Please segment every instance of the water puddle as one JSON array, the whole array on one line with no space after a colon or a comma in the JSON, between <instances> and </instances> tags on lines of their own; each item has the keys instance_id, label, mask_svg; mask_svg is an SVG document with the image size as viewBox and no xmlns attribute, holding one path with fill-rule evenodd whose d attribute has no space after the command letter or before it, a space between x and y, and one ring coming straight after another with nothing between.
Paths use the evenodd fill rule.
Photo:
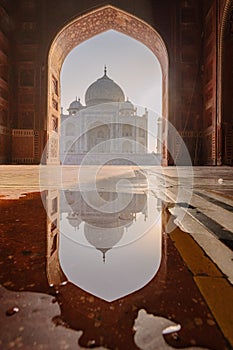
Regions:
<instances>
[{"instance_id":1,"label":"water puddle","mask_svg":"<svg viewBox=\"0 0 233 350\"><path fill-rule=\"evenodd\" d=\"M161 220L160 213L156 212L157 202L156 198L152 196L148 199L146 194L138 194L107 192L101 192L99 199L112 204L111 212L104 213L93 192L88 192L89 206L84 199L81 192L66 191L60 195L59 260L63 272L72 283L90 293L107 301L112 301L129 294L145 286L155 275L159 268L161 260ZM120 204L118 208L112 203L116 201ZM95 207L91 205L94 201Z\"/></svg>"},{"instance_id":2,"label":"water puddle","mask_svg":"<svg viewBox=\"0 0 233 350\"><path fill-rule=\"evenodd\" d=\"M19 343L21 348L50 349L80 349L84 348L109 349L138 349L205 348L217 350L228 348L209 309L196 286L190 272L185 265L165 229L168 213L159 200L148 190L134 179L129 187L123 183L117 189L102 182L95 192L92 188L69 188L62 190L47 190L42 193L29 193L17 200L0 198L1 212L0 230L1 256L0 262L1 310L0 325L1 329L0 348L17 348Z\"/></svg>"}]
</instances>

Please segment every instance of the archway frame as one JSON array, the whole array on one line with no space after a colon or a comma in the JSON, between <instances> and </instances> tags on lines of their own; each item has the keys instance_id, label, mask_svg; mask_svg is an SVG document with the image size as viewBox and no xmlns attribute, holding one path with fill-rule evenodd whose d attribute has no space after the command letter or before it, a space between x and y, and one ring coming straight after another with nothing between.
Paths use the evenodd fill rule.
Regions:
<instances>
[{"instance_id":1,"label":"archway frame","mask_svg":"<svg viewBox=\"0 0 233 350\"><path fill-rule=\"evenodd\" d=\"M59 31L51 44L48 56L48 68L47 75L48 79L47 92L47 139L52 139L47 150L47 163L59 163L59 133L60 115L60 74L63 62L71 50L83 42L97 35L109 30L113 30L127 35L132 38L137 40L149 48L159 61L162 73L162 113L164 122L163 129L163 164L167 164L167 125L166 121L168 117L168 54L165 43L159 33L147 23L140 19L124 11L110 5L108 5L90 11L72 20ZM55 130L54 125L58 126Z\"/></svg>"}]
</instances>

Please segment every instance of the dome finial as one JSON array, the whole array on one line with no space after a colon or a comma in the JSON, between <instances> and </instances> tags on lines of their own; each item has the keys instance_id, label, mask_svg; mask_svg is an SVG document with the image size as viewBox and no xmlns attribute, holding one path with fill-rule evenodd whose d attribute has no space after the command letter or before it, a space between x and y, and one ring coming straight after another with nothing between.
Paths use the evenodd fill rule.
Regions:
<instances>
[{"instance_id":1,"label":"dome finial","mask_svg":"<svg viewBox=\"0 0 233 350\"><path fill-rule=\"evenodd\" d=\"M76 97L76 102L77 100L77 95Z\"/></svg>"},{"instance_id":2,"label":"dome finial","mask_svg":"<svg viewBox=\"0 0 233 350\"><path fill-rule=\"evenodd\" d=\"M106 77L107 73L107 68L105 63L104 70L104 74Z\"/></svg>"}]
</instances>

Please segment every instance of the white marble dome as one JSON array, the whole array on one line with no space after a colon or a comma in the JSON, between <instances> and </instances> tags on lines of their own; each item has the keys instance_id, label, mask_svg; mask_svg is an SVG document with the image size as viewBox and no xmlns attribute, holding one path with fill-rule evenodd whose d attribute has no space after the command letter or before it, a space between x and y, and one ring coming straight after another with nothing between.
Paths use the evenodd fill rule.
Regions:
<instances>
[{"instance_id":1,"label":"white marble dome","mask_svg":"<svg viewBox=\"0 0 233 350\"><path fill-rule=\"evenodd\" d=\"M77 101L77 96L75 101L74 99L73 103L72 101L68 109L66 110L70 113L68 114L75 114L83 108L83 106L81 102L80 101L80 97Z\"/></svg>"},{"instance_id":2,"label":"white marble dome","mask_svg":"<svg viewBox=\"0 0 233 350\"><path fill-rule=\"evenodd\" d=\"M104 74L104 75L89 86L86 92L85 97L85 102L87 107L88 107L103 103L120 102L126 101L125 100L125 98L124 93L120 86L116 84L113 80L108 77L106 72L106 68L105 67Z\"/></svg>"},{"instance_id":3,"label":"white marble dome","mask_svg":"<svg viewBox=\"0 0 233 350\"><path fill-rule=\"evenodd\" d=\"M72 212L73 213L68 213L67 219L70 225L75 228L79 228L80 224L82 223L82 219L80 217L78 213Z\"/></svg>"},{"instance_id":4,"label":"white marble dome","mask_svg":"<svg viewBox=\"0 0 233 350\"><path fill-rule=\"evenodd\" d=\"M127 99L128 100L120 104L120 108L119 109L123 111L123 110L128 111L134 111L134 105Z\"/></svg>"},{"instance_id":5,"label":"white marble dome","mask_svg":"<svg viewBox=\"0 0 233 350\"><path fill-rule=\"evenodd\" d=\"M75 101L74 99L74 101L70 103L68 110L68 111L75 110L79 110L83 108L82 104L81 103L79 98L77 101L77 97Z\"/></svg>"}]
</instances>

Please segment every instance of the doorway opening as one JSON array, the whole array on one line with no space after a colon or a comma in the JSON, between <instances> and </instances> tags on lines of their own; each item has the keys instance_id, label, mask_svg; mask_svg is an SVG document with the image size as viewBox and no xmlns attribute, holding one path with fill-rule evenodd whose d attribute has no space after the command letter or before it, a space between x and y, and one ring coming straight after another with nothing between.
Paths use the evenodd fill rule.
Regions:
<instances>
[{"instance_id":1,"label":"doorway opening","mask_svg":"<svg viewBox=\"0 0 233 350\"><path fill-rule=\"evenodd\" d=\"M168 56L165 44L158 32L146 23L130 14L116 8L108 5L92 11L84 15L77 18L61 29L55 38L50 48L48 59L48 80L47 121L47 138L52 137L52 142L49 143L49 148L47 151L47 158L46 162L55 164L59 163L59 133L60 119L61 95L60 74L63 63L66 57L76 46L97 35L112 30L124 34L140 42L150 49L157 58L161 66L162 80L162 113L164 121L168 116ZM167 147L167 129L165 121L163 125L163 153L162 151L163 162L166 166L168 156Z\"/></svg>"},{"instance_id":2,"label":"doorway opening","mask_svg":"<svg viewBox=\"0 0 233 350\"><path fill-rule=\"evenodd\" d=\"M61 163L65 159L77 164L79 159L92 149L96 143L102 143L101 160L96 147L96 161L105 163L102 152L111 153L113 157L118 157L119 153L125 153L124 141L133 146L131 153L135 153L134 160L141 162L141 153L147 156L142 161L151 163L161 157L161 149L158 145L158 140L162 136L158 126L162 111L162 76L160 63L154 54L143 44L127 35L118 32L113 29L97 35L74 48L67 56L62 66L61 73L61 106L60 133L60 155ZM73 141L77 158L74 154L73 149L67 150L66 145L67 141ZM91 126L96 123L100 124L98 132ZM67 134L67 127L71 127L71 132ZM106 132L106 125L109 125L109 133ZM80 132L85 129L86 136ZM103 103L109 105L104 109ZM106 141L111 139L111 145ZM120 138L124 138L123 142L120 142ZM135 154L141 151L140 156ZM140 144L145 147L141 149Z\"/></svg>"}]
</instances>

